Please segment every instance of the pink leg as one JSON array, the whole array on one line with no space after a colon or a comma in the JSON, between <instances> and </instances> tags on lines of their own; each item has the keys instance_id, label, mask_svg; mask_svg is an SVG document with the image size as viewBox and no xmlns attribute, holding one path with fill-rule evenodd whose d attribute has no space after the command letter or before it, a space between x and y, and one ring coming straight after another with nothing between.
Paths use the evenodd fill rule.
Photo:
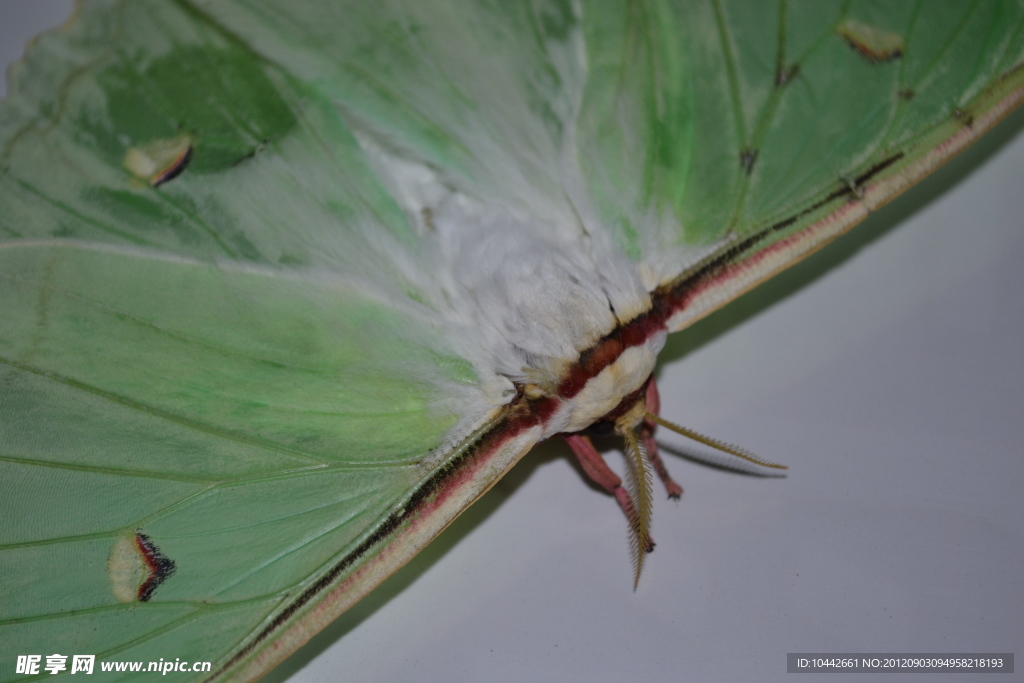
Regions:
<instances>
[{"instance_id":1,"label":"pink leg","mask_svg":"<svg viewBox=\"0 0 1024 683\"><path fill-rule=\"evenodd\" d=\"M577 434L563 436L588 477L615 497L628 520L633 520L635 516L633 505L626 490L622 485L621 478L609 468L601 455L596 449L588 437ZM654 541L648 536L646 551L651 552L654 547Z\"/></svg>"},{"instance_id":2,"label":"pink leg","mask_svg":"<svg viewBox=\"0 0 1024 683\"><path fill-rule=\"evenodd\" d=\"M660 456L654 434L657 424L652 420L645 418L640 428L640 435L643 441L648 458L664 485L670 499L678 500L683 492L683 488L673 480ZM645 399L645 404L648 411L656 415L660 415L660 400L655 381L652 377L648 384Z\"/></svg>"}]
</instances>

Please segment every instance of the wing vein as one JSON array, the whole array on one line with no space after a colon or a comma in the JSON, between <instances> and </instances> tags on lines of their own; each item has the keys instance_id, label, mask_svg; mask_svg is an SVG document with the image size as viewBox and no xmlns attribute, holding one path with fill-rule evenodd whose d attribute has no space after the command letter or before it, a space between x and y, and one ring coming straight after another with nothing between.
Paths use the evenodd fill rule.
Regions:
<instances>
[{"instance_id":1,"label":"wing vein","mask_svg":"<svg viewBox=\"0 0 1024 683\"><path fill-rule=\"evenodd\" d=\"M284 453L325 467L328 463L309 454L263 439L242 435L142 403L138 401L100 388L78 380L0 356L0 364L61 383L71 388L79 390L154 417L179 424L218 438L262 447L277 452Z\"/></svg>"}]
</instances>

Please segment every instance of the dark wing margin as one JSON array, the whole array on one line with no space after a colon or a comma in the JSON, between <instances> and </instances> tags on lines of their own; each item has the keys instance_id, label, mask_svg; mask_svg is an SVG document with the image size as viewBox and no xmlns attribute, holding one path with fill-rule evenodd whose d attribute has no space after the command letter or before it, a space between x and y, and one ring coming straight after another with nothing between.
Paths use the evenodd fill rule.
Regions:
<instances>
[{"instance_id":1,"label":"dark wing margin","mask_svg":"<svg viewBox=\"0 0 1024 683\"><path fill-rule=\"evenodd\" d=\"M254 681L282 661L405 564L449 525L463 511L487 491L538 442L542 430L538 412L528 399L521 397L458 446L388 514L369 530L354 548L334 560L308 583L297 596L269 615L262 625L216 668L208 680Z\"/></svg>"},{"instance_id":2,"label":"dark wing margin","mask_svg":"<svg viewBox=\"0 0 1024 683\"><path fill-rule=\"evenodd\" d=\"M845 233L948 161L994 127L1024 101L1024 66L1019 65L999 78L966 107L952 110L947 119L897 149L889 150L880 158L869 160L850 180L837 180L835 184L789 214L778 218L749 234L730 241L658 289L654 297L670 331L678 331L690 325L818 250Z\"/></svg>"}]
</instances>

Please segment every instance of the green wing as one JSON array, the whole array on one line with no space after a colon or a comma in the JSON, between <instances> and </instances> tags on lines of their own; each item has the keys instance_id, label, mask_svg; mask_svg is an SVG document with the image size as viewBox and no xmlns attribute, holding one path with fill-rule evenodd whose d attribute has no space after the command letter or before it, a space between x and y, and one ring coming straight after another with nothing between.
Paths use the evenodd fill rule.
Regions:
<instances>
[{"instance_id":1,"label":"green wing","mask_svg":"<svg viewBox=\"0 0 1024 683\"><path fill-rule=\"evenodd\" d=\"M819 1L792 2L658 1L388 3L368 8L325 2L296 13L268 0L201 3L205 10L236 29L266 56L321 86L326 94L382 139L441 169L451 182L493 202L526 203L535 211L584 220L590 233L602 233L637 264L648 287L701 289L672 321L678 330L840 234L974 140L1018 103L1024 83L1024 7L1018 0L958 3Z\"/></svg>"},{"instance_id":2,"label":"green wing","mask_svg":"<svg viewBox=\"0 0 1024 683\"><path fill-rule=\"evenodd\" d=\"M328 571L335 583L361 570L367 551L415 522L405 510L412 494L497 412L483 395L476 368L442 335L429 282L412 282L396 264L419 257L411 224L368 165L343 117L313 88L266 61L187 6L163 2L84 5L69 28L43 37L15 71L0 122L0 302L0 476L4 522L0 530L0 640L3 644L2 680L15 679L14 654L97 654L99 659L154 661L167 656L219 663L258 636L269 643L282 613L295 617ZM175 166L172 151L185 139L192 156L179 178L154 186L144 163ZM379 567L364 580L371 587L390 571Z\"/></svg>"},{"instance_id":3,"label":"green wing","mask_svg":"<svg viewBox=\"0 0 1024 683\"><path fill-rule=\"evenodd\" d=\"M529 448L537 435L526 429L514 439L493 437L508 423L478 361L438 319L446 304L421 243L430 218L410 215L403 186L372 150L390 149L435 171L445 183L481 200L550 219L579 220L628 256L683 326L836 236L988 128L1021 97L1024 12L1019 2L931 3L518 2L281 3L239 2L101 2L85 4L70 27L41 38L14 75L0 118L0 462L5 523L0 533L2 680L12 679L14 654L96 654L100 660L210 659L215 671L249 678L263 672L406 560Z\"/></svg>"}]
</instances>

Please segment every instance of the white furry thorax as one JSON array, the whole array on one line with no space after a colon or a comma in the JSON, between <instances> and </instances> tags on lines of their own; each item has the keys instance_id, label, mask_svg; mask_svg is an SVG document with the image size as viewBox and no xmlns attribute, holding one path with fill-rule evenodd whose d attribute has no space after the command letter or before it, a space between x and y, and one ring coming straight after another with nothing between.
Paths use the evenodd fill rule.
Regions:
<instances>
[{"instance_id":1,"label":"white furry thorax","mask_svg":"<svg viewBox=\"0 0 1024 683\"><path fill-rule=\"evenodd\" d=\"M643 345L625 349L615 361L589 380L582 390L570 399L563 399L559 408L545 425L544 438L563 432L573 433L585 429L615 409L625 397L641 388L653 372L658 355L665 343L668 334L663 331L651 336Z\"/></svg>"},{"instance_id":2,"label":"white furry thorax","mask_svg":"<svg viewBox=\"0 0 1024 683\"><path fill-rule=\"evenodd\" d=\"M602 226L583 224L583 215L597 221L592 211L578 211L571 201L554 201L537 194L528 202L506 205L479 200L442 181L431 168L399 157L363 139L359 140L392 183L395 195L420 233L422 250L414 260L429 267L431 283L437 293L431 306L441 311L457 348L476 366L487 402L494 407L510 403L524 385L536 396L558 397L561 405L545 423L544 436L584 429L617 407L623 398L639 389L652 373L666 333L656 333L639 346L630 347L569 398L558 396L558 387L587 349L652 307L651 296L641 276L641 266L629 260ZM410 272L410 281L420 279Z\"/></svg>"}]
</instances>

